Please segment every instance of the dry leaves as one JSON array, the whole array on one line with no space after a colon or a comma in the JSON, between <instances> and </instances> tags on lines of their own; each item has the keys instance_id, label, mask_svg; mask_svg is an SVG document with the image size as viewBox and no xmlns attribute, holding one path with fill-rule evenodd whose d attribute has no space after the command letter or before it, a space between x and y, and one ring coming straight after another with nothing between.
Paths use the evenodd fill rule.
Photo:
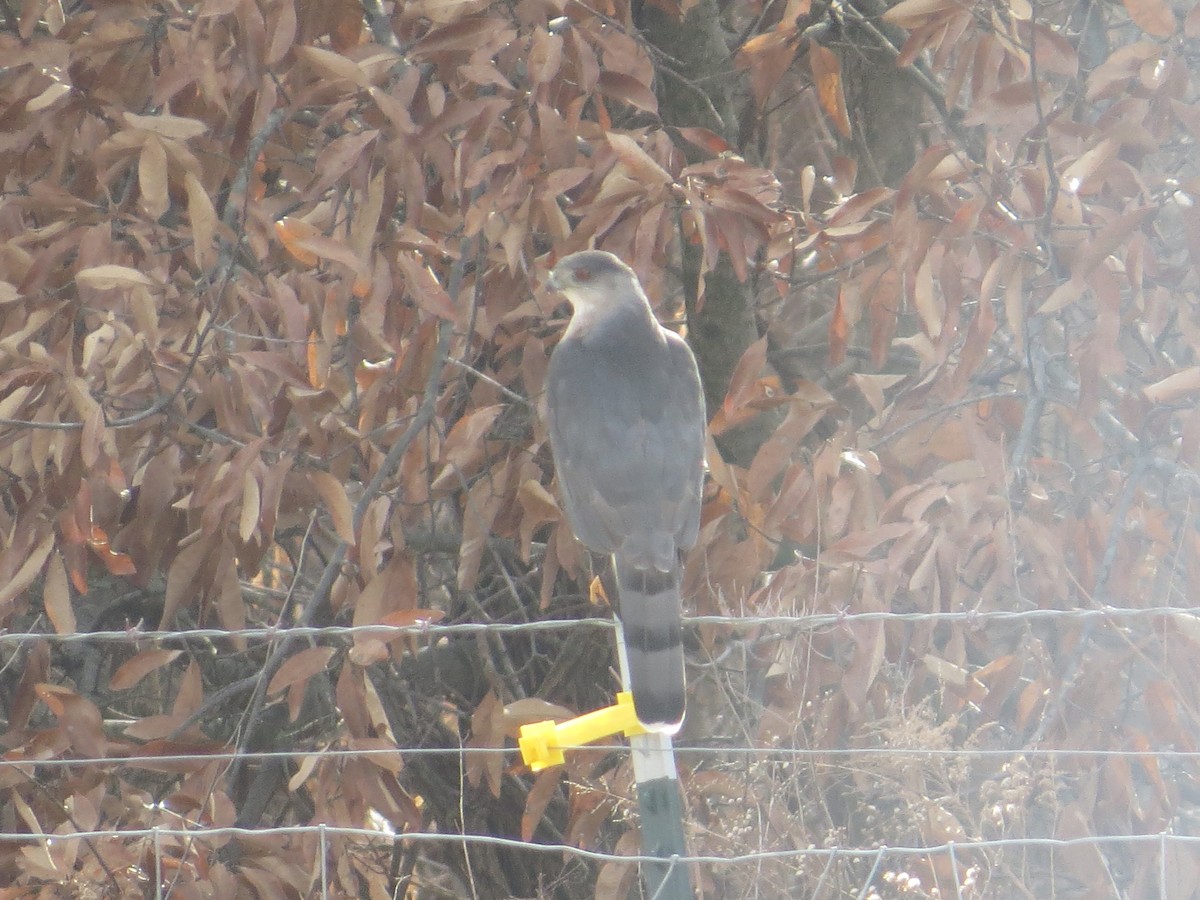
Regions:
<instances>
[{"instance_id":1,"label":"dry leaves","mask_svg":"<svg viewBox=\"0 0 1200 900\"><path fill-rule=\"evenodd\" d=\"M541 282L556 257L588 245L614 250L640 271L664 321L735 295L755 334L733 351L716 404L701 536L685 570L689 604L701 614L823 616L821 627L706 625L689 634L694 684L687 738L748 750L730 766L715 748L682 766L695 852L727 855L856 840L875 848L1006 838L1162 832L1181 820L1188 770L1116 752L1192 747L1199 679L1193 618L996 621L987 614L1192 604L1200 543L1190 511L1195 495L1200 182L1190 167L1200 122L1193 63L1180 39L1200 35L1200 12L1180 17L1164 0L1126 0L1106 27L1018 0L1002 10L941 0L901 0L882 19L907 32L897 66L919 66L945 112L924 108L921 151L903 178L874 182L873 109L864 103L854 9L834 23L805 0L727 10L742 43L719 70L740 78L730 122L680 120L664 85L685 80L694 100L717 84L684 77L617 3L598 15L574 4L551 26L538 5L412 1L369 23L360 4L207 3L146 18L27 2L7 22L0 164L0 622L4 671L11 673L0 796L11 834L47 835L0 859L0 884L100 885L114 896L143 894L153 871L143 841L115 836L88 852L68 834L91 828L322 823L558 840L619 854L638 850L629 766L595 749L534 780L507 754L518 718L581 713L610 700L608 645L589 633L427 635L429 625L588 615L586 567L561 518L536 403L559 326ZM164 839L160 862L174 889L263 896L310 896L318 842L264 833L239 847L236 868L216 841ZM1008 891L1105 890L1094 853L1018 857L995 850L914 861L911 873L939 892ZM624 897L637 869L615 860L588 872L555 854L474 854L470 875L516 897L578 877L580 893ZM865 873L848 857L816 872L783 858L697 870L712 896L863 891ZM389 850L339 837L328 847L329 896L395 895ZM262 760L209 758L250 745L297 753L260 815L247 800ZM448 872L444 893L468 893L463 854L415 844L411 876ZM1132 896L1153 896L1160 859L1133 846L1113 849ZM1034 736L1043 744L1110 751L1109 758L1024 758ZM295 624L402 628L284 640ZM197 628L261 633L148 640L139 630ZM799 768L769 756L774 747L831 753ZM995 768L955 755L983 745L1013 753ZM440 769L464 744L475 750L461 779ZM696 4L657 0L668 21ZM750 450L719 452L758 428Z\"/></svg>"}]
</instances>

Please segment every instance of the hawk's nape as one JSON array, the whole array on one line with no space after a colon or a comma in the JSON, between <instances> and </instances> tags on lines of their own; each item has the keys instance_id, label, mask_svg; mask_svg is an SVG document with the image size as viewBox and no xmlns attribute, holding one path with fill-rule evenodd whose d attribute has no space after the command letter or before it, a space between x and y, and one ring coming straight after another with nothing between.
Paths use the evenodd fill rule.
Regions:
<instances>
[{"instance_id":1,"label":"hawk's nape","mask_svg":"<svg viewBox=\"0 0 1200 900\"><path fill-rule=\"evenodd\" d=\"M640 722L651 730L675 732L684 716L685 692L681 624L681 555L697 540L702 489L705 418L703 397L694 356L682 338L659 325L633 271L610 253L587 250L562 259L552 273L551 282L573 305L573 318L551 358L546 381L548 421L552 448L567 517L577 537L594 552L611 554L617 581L619 612L625 634L634 704Z\"/></svg>"}]
</instances>

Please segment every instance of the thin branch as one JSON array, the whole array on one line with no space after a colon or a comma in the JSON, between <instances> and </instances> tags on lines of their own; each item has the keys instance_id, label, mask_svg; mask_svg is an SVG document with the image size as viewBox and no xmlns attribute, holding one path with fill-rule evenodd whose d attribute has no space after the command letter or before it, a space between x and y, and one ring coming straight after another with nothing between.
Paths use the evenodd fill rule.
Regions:
<instances>
[{"instance_id":1,"label":"thin branch","mask_svg":"<svg viewBox=\"0 0 1200 900\"><path fill-rule=\"evenodd\" d=\"M389 17L384 11L379 0L361 0L361 6L375 42L383 46L399 51L401 47L392 28Z\"/></svg>"},{"instance_id":2,"label":"thin branch","mask_svg":"<svg viewBox=\"0 0 1200 900\"><path fill-rule=\"evenodd\" d=\"M871 445L872 449L882 446L902 436L913 429L928 421L942 416L955 409L994 399L1020 399L1026 396L1022 393L1017 391L998 391L964 398L933 410L898 428L881 436Z\"/></svg>"},{"instance_id":3,"label":"thin branch","mask_svg":"<svg viewBox=\"0 0 1200 900\"><path fill-rule=\"evenodd\" d=\"M505 396L526 408L533 409L534 405L529 399L513 391L485 373L458 359L448 358L449 364L466 371L500 391Z\"/></svg>"}]
</instances>

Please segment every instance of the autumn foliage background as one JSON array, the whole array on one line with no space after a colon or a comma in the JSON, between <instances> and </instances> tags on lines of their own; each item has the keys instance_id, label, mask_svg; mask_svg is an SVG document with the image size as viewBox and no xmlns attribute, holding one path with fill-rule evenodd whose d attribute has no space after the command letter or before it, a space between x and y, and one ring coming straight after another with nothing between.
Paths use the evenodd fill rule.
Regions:
<instances>
[{"instance_id":1,"label":"autumn foliage background","mask_svg":"<svg viewBox=\"0 0 1200 900\"><path fill-rule=\"evenodd\" d=\"M369 2L289 0L4 5L0 33L0 741L0 897L624 897L641 890L625 862L475 842L391 839L387 834L488 835L630 855L640 848L627 753L596 748L534 778L511 750L520 723L605 706L614 691L607 610L589 600L588 563L560 516L538 403L547 359L566 317L542 282L557 258L592 245L616 252L639 272L664 321L685 329L701 361L714 437L700 542L687 564L692 695L679 755L692 853L742 861L696 866L704 897L1196 897L1200 847L1119 840L1123 835L1196 835L1200 556L1198 450L1200 7L1150 0L1055 2L742 0ZM900 857L806 855L806 848L942 847L966 848ZM144 830L234 826L257 834L150 835ZM376 837L285 830L317 824L377 830ZM1018 839L1115 838L1052 848Z\"/></svg>"}]
</instances>

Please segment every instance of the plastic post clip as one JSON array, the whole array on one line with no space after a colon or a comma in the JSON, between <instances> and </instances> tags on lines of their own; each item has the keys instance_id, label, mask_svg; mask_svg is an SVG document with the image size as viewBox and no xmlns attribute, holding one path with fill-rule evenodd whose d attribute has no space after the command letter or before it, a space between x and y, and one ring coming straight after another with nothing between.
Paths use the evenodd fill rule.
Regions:
<instances>
[{"instance_id":1,"label":"plastic post clip","mask_svg":"<svg viewBox=\"0 0 1200 900\"><path fill-rule=\"evenodd\" d=\"M521 726L519 744L523 759L534 773L565 762L563 748L584 745L618 733L630 737L648 733L637 719L631 692L617 693L616 704L561 723L549 720Z\"/></svg>"}]
</instances>

